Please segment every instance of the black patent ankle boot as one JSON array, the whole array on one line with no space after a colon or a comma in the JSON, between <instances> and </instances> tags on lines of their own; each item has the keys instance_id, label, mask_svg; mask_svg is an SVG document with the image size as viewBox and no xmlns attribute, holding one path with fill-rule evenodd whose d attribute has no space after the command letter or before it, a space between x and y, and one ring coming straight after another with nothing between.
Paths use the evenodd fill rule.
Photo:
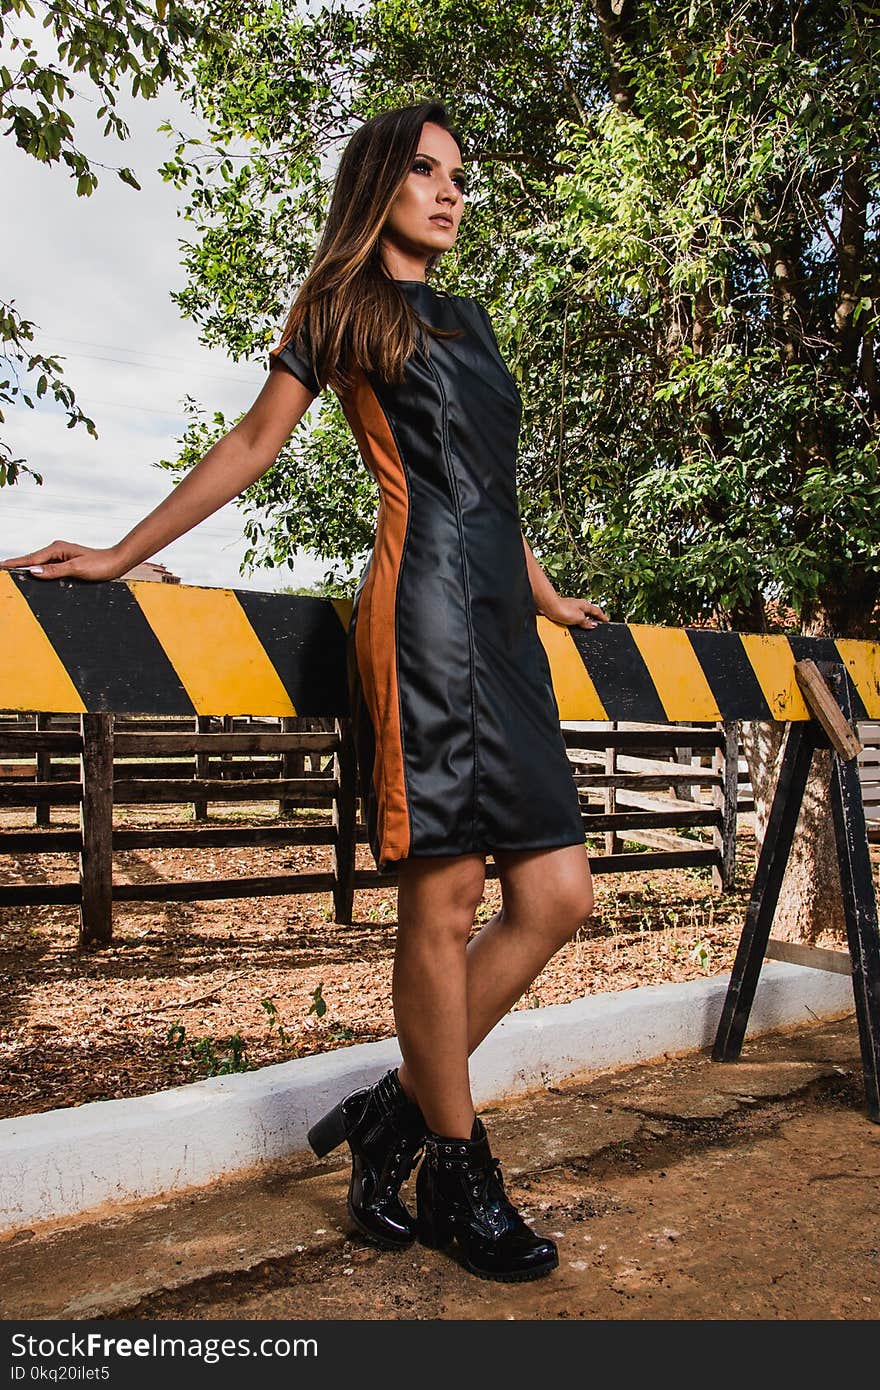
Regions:
<instances>
[{"instance_id":1,"label":"black patent ankle boot","mask_svg":"<svg viewBox=\"0 0 880 1390\"><path fill-rule=\"evenodd\" d=\"M416 1221L399 1197L400 1186L409 1176L423 1148L427 1127L420 1108L403 1090L394 1067L371 1086L360 1088L349 1094L308 1131L308 1143L320 1158L347 1139L352 1155L352 1169L347 1198L347 1211L352 1222L363 1235L383 1248L400 1248L413 1244L416 1232Z\"/></svg>"},{"instance_id":2,"label":"black patent ankle boot","mask_svg":"<svg viewBox=\"0 0 880 1390\"><path fill-rule=\"evenodd\" d=\"M470 1141L427 1132L424 1157L416 1179L417 1231L421 1244L445 1250L456 1244L461 1263L479 1277L504 1281L523 1281L543 1276L559 1266L556 1243L533 1232L506 1195L498 1159L492 1156L483 1122L476 1116Z\"/></svg>"}]
</instances>

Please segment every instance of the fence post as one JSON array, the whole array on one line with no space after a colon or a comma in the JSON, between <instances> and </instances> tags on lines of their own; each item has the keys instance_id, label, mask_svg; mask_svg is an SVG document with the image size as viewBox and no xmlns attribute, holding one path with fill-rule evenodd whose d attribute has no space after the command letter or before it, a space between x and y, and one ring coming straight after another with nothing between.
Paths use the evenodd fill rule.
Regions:
<instances>
[{"instance_id":1,"label":"fence post","mask_svg":"<svg viewBox=\"0 0 880 1390\"><path fill-rule=\"evenodd\" d=\"M79 870L81 893L79 938L81 946L92 943L108 944L112 936L112 833L113 811L113 715L108 713L85 713L80 716L82 747L80 758L81 792L80 813L81 848L79 858Z\"/></svg>"},{"instance_id":2,"label":"fence post","mask_svg":"<svg viewBox=\"0 0 880 1390\"><path fill-rule=\"evenodd\" d=\"M209 771L209 753L197 751L195 755L195 761L194 774L196 779L207 779ZM202 797L193 802L193 818L198 821L207 820L207 803ZM195 715L195 732L199 734L211 732L211 716Z\"/></svg>"},{"instance_id":3,"label":"fence post","mask_svg":"<svg viewBox=\"0 0 880 1390\"><path fill-rule=\"evenodd\" d=\"M332 808L332 822L336 832L332 858L332 868L335 879L333 892L335 921L344 925L352 922L354 886L356 839L356 806L357 790L356 767L351 717L345 716L334 719L334 730L337 736L337 744L333 760L333 774L336 784Z\"/></svg>"},{"instance_id":4,"label":"fence post","mask_svg":"<svg viewBox=\"0 0 880 1390\"><path fill-rule=\"evenodd\" d=\"M722 775L722 786L712 786L713 804L720 812L721 825L713 828L713 846L720 852L720 865L712 867L712 883L716 890L733 891L735 878L740 720L720 721L724 737L723 745L713 749L712 769Z\"/></svg>"},{"instance_id":5,"label":"fence post","mask_svg":"<svg viewBox=\"0 0 880 1390\"><path fill-rule=\"evenodd\" d=\"M41 750L38 745L35 751L35 781L40 782L51 782L51 752L47 750ZM51 825L51 803L48 799L37 803L34 809L34 826L45 826ZM51 714L43 712L35 712L35 731L37 735L50 727Z\"/></svg>"},{"instance_id":6,"label":"fence post","mask_svg":"<svg viewBox=\"0 0 880 1390\"><path fill-rule=\"evenodd\" d=\"M674 799L686 801L697 801L701 800L699 787L692 784L676 783L672 785ZM680 746L676 745L674 749L674 761L682 764L686 762L693 766L693 748L685 745Z\"/></svg>"},{"instance_id":7,"label":"fence post","mask_svg":"<svg viewBox=\"0 0 880 1390\"><path fill-rule=\"evenodd\" d=\"M300 778L305 775L304 767L305 757L300 750L290 750L282 753L280 775L282 779ZM304 720L295 716L281 716L281 733L291 733L305 729L306 725ZM288 797L279 798L278 813L281 818L295 813L296 809L295 803Z\"/></svg>"},{"instance_id":8,"label":"fence post","mask_svg":"<svg viewBox=\"0 0 880 1390\"><path fill-rule=\"evenodd\" d=\"M622 839L615 830L605 831L604 838L604 853L609 856L619 853L622 848ZM619 749L615 746L606 746L605 752L604 769L605 773L617 773ZM617 811L617 789L614 785L604 788L604 814L610 814ZM614 719L611 723L612 732L618 729L618 721Z\"/></svg>"}]
</instances>

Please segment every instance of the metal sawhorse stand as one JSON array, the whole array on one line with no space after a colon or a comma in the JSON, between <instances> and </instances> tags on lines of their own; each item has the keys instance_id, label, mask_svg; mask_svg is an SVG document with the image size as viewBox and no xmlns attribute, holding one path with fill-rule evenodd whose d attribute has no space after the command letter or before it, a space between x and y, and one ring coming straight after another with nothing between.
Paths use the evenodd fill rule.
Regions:
<instances>
[{"instance_id":1,"label":"metal sawhorse stand","mask_svg":"<svg viewBox=\"0 0 880 1390\"><path fill-rule=\"evenodd\" d=\"M858 768L856 758L861 746L853 728L850 679L843 663L805 660L795 663L795 675L812 716L808 721L789 722L776 788L758 861L749 905L713 1049L713 1059L730 1062L739 1058L793 838L815 748L832 748L830 793L869 1119L880 1124L880 932Z\"/></svg>"}]
</instances>

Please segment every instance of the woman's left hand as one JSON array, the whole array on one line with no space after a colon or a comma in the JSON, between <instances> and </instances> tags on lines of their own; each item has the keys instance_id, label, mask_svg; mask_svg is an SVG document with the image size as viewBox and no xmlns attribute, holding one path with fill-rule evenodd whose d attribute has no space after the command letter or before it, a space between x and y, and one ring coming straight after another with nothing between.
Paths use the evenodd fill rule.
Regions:
<instances>
[{"instance_id":1,"label":"woman's left hand","mask_svg":"<svg viewBox=\"0 0 880 1390\"><path fill-rule=\"evenodd\" d=\"M590 628L597 626L598 621L608 622L609 618L599 606L587 600L579 598L560 598L551 611L545 614L550 620L566 626L579 626Z\"/></svg>"}]
</instances>

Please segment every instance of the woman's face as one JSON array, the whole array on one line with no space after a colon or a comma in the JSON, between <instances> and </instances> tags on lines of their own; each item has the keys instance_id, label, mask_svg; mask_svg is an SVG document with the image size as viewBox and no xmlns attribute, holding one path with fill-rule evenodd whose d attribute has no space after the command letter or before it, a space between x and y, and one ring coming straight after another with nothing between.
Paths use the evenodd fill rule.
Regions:
<instances>
[{"instance_id":1,"label":"woman's face","mask_svg":"<svg viewBox=\"0 0 880 1390\"><path fill-rule=\"evenodd\" d=\"M423 278L427 258L450 249L455 241L464 206L465 174L461 166L461 153L454 138L442 127L426 121L410 170L385 222L381 238L386 264L395 279Z\"/></svg>"}]
</instances>

